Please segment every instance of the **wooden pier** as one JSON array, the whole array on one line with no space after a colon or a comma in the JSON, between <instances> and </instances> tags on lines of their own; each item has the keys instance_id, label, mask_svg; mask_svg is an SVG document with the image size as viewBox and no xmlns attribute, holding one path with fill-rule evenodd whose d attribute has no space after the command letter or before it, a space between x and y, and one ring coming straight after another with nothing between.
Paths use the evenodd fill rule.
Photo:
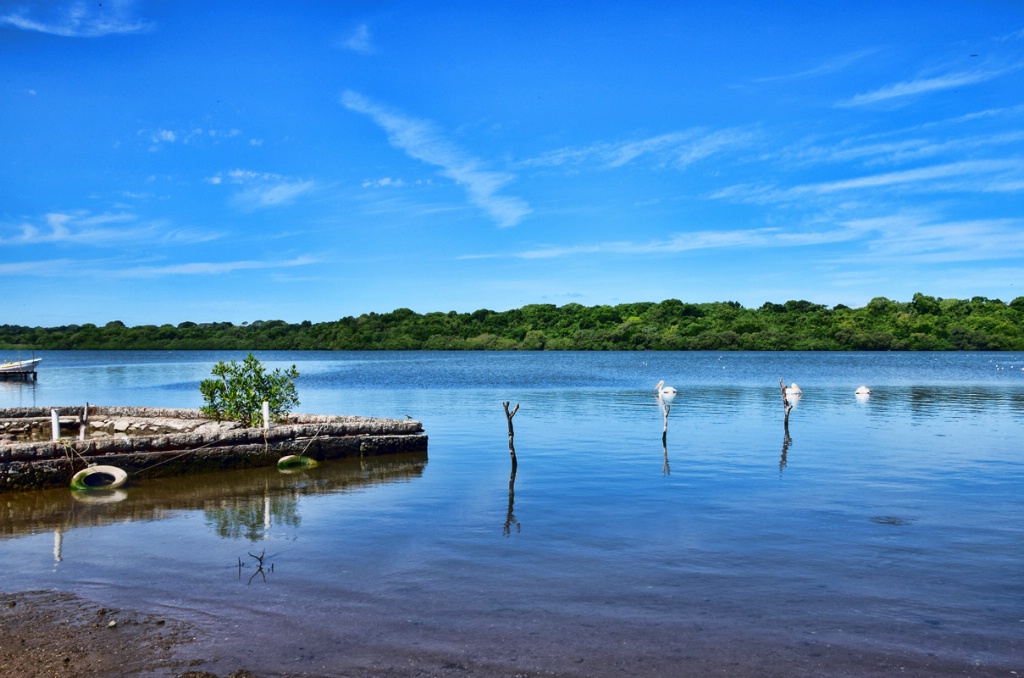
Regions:
<instances>
[{"instance_id":1,"label":"wooden pier","mask_svg":"<svg viewBox=\"0 0 1024 678\"><path fill-rule=\"evenodd\" d=\"M285 455L303 455L318 462L351 457L360 458L401 453L427 453L427 438L419 421L329 415L289 414L267 428L244 428L235 422L208 420L199 410L134 407L72 406L57 408L0 408L0 492L68 486L75 472L93 465L111 465L126 471L131 479L191 474L219 470L273 466Z\"/></svg>"},{"instance_id":2,"label":"wooden pier","mask_svg":"<svg viewBox=\"0 0 1024 678\"><path fill-rule=\"evenodd\" d=\"M37 373L35 369L25 369L23 370L8 370L0 371L0 379L10 380L37 381Z\"/></svg>"},{"instance_id":3,"label":"wooden pier","mask_svg":"<svg viewBox=\"0 0 1024 678\"><path fill-rule=\"evenodd\" d=\"M21 360L20 358L16 361L11 362L5 361L0 364L0 379L18 379L26 381L36 381L37 377L36 366L42 361L34 357L29 360Z\"/></svg>"}]
</instances>

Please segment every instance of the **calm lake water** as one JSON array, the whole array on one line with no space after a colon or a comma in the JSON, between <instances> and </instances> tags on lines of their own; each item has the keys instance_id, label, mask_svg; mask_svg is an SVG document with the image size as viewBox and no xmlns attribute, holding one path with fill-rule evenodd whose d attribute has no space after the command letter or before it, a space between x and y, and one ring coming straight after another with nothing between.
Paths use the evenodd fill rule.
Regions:
<instances>
[{"instance_id":1,"label":"calm lake water","mask_svg":"<svg viewBox=\"0 0 1024 678\"><path fill-rule=\"evenodd\" d=\"M4 591L50 589L196 622L207 669L326 675L353 667L384 666L410 647L511 669L581 675L654 675L729 647L737 663L819 661L843 651L948 662L1024 676L1024 354L257 352L269 368L298 365L299 412L416 418L430 437L428 455L333 463L287 476L273 469L137 482L104 503L85 502L62 490L0 496L0 565ZM199 383L217 361L245 357L234 352L43 352L36 383L0 382L0 406L122 405L200 407ZM664 442L654 386L661 379L679 389ZM521 404L514 420L519 471L512 477L502 401ZM779 378L803 388L785 435ZM862 383L874 391L866 400L853 395ZM264 554L264 572L250 554Z\"/></svg>"}]
</instances>

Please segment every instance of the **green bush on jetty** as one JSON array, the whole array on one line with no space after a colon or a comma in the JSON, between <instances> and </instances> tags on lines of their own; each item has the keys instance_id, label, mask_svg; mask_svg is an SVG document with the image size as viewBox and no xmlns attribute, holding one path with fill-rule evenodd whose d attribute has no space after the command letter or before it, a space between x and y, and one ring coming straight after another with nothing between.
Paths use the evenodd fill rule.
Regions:
<instances>
[{"instance_id":1,"label":"green bush on jetty","mask_svg":"<svg viewBox=\"0 0 1024 678\"><path fill-rule=\"evenodd\" d=\"M272 419L278 420L299 404L294 381L299 375L295 365L283 372L279 368L270 373L266 372L262 363L250 352L241 364L234 361L217 363L211 371L216 378L202 381L199 387L206 403L201 409L205 416L219 420L235 420L248 427L260 418L263 401L268 402Z\"/></svg>"}]
</instances>

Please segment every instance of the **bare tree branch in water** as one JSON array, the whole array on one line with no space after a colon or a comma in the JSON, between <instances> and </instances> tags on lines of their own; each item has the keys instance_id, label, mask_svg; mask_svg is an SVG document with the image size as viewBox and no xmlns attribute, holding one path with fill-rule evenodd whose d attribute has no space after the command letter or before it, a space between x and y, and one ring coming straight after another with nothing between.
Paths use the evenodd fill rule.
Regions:
<instances>
[{"instance_id":1,"label":"bare tree branch in water","mask_svg":"<svg viewBox=\"0 0 1024 678\"><path fill-rule=\"evenodd\" d=\"M266 574L264 567L265 549L258 556L250 552L246 553L257 561L257 569L250 577L247 583L250 584L257 575L261 575L264 582L266 582ZM238 560L238 568L239 580L241 577L241 571L245 566L240 557ZM273 563L270 567L270 572L273 572Z\"/></svg>"},{"instance_id":2,"label":"bare tree branch in water","mask_svg":"<svg viewBox=\"0 0 1024 678\"><path fill-rule=\"evenodd\" d=\"M509 408L510 402L506 401L503 405L507 420L508 426L508 444L511 457L513 473L515 472L517 465L517 459L514 444L514 429L512 420L519 408L519 403L516 404L514 408L510 412Z\"/></svg>"},{"instance_id":3,"label":"bare tree branch in water","mask_svg":"<svg viewBox=\"0 0 1024 678\"><path fill-rule=\"evenodd\" d=\"M511 533L511 528L514 523L517 532L521 531L521 526L514 516L514 486L517 470L517 459L514 444L514 429L512 420L519 408L519 402L510 412L509 407L510 403L506 401L503 405L507 420L508 426L508 442L511 459L511 469L508 493L508 505L505 524L504 523L503 534L508 537Z\"/></svg>"}]
</instances>

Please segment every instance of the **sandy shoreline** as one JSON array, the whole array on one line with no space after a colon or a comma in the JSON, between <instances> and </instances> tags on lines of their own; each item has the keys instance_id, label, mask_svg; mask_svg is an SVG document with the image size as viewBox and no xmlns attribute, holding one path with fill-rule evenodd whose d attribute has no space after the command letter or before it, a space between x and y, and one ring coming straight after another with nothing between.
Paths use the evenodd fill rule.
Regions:
<instances>
[{"instance_id":1,"label":"sandy shoreline","mask_svg":"<svg viewBox=\"0 0 1024 678\"><path fill-rule=\"evenodd\" d=\"M71 678L81 676L199 678L355 677L412 678L417 676L503 678L558 676L569 678L627 676L731 676L735 678L819 676L848 677L918 676L935 678L958 677L986 678L1024 675L1020 666L991 665L904 653L883 652L810 642L780 644L715 632L684 639L685 652L650 648L648 639L619 637L615 632L596 638L605 648L595 651L592 637L589 650L566 645L556 638L509 638L510 652L492 653L486 641L475 645L472 630L461 639L456 649L384 637L373 643L349 642L343 654L325 653L320 665L295 672L267 670L260 666L259 654L276 652L267 636L253 636L252 651L241 657L217 643L190 621L136 611L103 606L66 592L0 593L0 675L30 677L57 676ZM280 652L292 651L283 644Z\"/></svg>"}]
</instances>

